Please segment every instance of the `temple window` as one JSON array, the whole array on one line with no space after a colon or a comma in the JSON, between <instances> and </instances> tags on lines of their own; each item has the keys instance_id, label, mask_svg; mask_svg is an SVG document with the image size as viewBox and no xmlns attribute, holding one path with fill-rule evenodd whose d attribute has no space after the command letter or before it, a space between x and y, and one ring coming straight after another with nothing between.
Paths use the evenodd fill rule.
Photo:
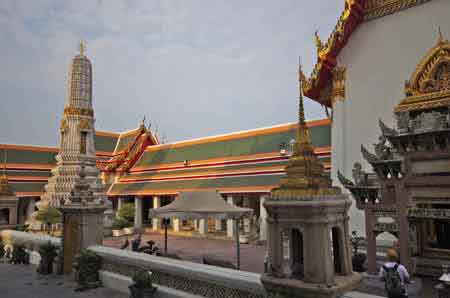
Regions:
<instances>
[{"instance_id":1,"label":"temple window","mask_svg":"<svg viewBox=\"0 0 450 298\"><path fill-rule=\"evenodd\" d=\"M341 244L342 237L341 233L338 227L333 227L331 230L332 250L332 254L334 266L335 273L339 274L342 273L342 269L341 256L342 255L340 242Z\"/></svg>"}]
</instances>

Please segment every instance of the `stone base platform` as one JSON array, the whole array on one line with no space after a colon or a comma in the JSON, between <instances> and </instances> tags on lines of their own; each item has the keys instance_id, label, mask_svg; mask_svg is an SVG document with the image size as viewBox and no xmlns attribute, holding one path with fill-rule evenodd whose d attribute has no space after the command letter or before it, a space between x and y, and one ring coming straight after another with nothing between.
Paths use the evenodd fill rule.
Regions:
<instances>
[{"instance_id":1,"label":"stone base platform","mask_svg":"<svg viewBox=\"0 0 450 298\"><path fill-rule=\"evenodd\" d=\"M335 285L329 286L322 284L307 283L303 281L295 279L278 278L266 275L261 275L261 280L266 290L269 294L269 297L286 297L317 298L333 298L340 297L343 293L348 292L357 287L363 277L359 273L354 273L350 276L335 276Z\"/></svg>"}]
</instances>

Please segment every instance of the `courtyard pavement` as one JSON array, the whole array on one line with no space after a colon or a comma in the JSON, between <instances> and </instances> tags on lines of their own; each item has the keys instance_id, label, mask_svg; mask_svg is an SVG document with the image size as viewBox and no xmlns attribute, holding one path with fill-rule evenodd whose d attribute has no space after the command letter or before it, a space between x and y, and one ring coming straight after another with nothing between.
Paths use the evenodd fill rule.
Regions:
<instances>
[{"instance_id":1,"label":"courtyard pavement","mask_svg":"<svg viewBox=\"0 0 450 298\"><path fill-rule=\"evenodd\" d=\"M203 256L212 256L216 259L227 261L236 264L236 245L235 241L222 239L210 239L194 237L189 237L168 235L168 253L177 255L184 260L190 261L198 263L202 263ZM241 264L241 270L258 273L263 273L264 269L264 259L266 251L266 246L248 244L240 244ZM141 246L147 245L147 240L152 240L156 242L156 246L163 252L164 246L164 236L155 232L150 234L143 234L142 239ZM122 245L127 237L113 237L104 239L103 245L118 248ZM129 236L130 245L128 249L131 249L131 241L136 236Z\"/></svg>"},{"instance_id":2,"label":"courtyard pavement","mask_svg":"<svg viewBox=\"0 0 450 298\"><path fill-rule=\"evenodd\" d=\"M37 274L36 267L31 265L27 266L23 265L12 265L4 263L0 263L0 298L7 298L89 298L127 298L130 296L105 288L100 288L82 292L75 292L76 284L70 280L70 276L56 275L54 274L45 276Z\"/></svg>"}]
</instances>

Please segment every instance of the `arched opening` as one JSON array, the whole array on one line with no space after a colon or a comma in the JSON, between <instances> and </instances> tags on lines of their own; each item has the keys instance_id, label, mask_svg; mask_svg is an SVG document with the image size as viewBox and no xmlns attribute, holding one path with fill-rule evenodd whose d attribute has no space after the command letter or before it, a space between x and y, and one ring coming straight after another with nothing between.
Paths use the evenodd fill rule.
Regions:
<instances>
[{"instance_id":1,"label":"arched opening","mask_svg":"<svg viewBox=\"0 0 450 298\"><path fill-rule=\"evenodd\" d=\"M10 221L10 217L9 216L10 212L8 208L3 208L5 209L0 209L0 225L8 225Z\"/></svg>"},{"instance_id":2,"label":"arched opening","mask_svg":"<svg viewBox=\"0 0 450 298\"><path fill-rule=\"evenodd\" d=\"M291 277L299 279L304 277L304 257L303 250L304 252L303 241L303 235L301 231L297 229L291 229L290 246L290 265Z\"/></svg>"},{"instance_id":3,"label":"arched opening","mask_svg":"<svg viewBox=\"0 0 450 298\"><path fill-rule=\"evenodd\" d=\"M343 249L340 244L342 239L342 234L339 228L334 226L331 230L332 246L332 254L335 273L340 274L344 273L343 272L342 255L342 249Z\"/></svg>"}]
</instances>

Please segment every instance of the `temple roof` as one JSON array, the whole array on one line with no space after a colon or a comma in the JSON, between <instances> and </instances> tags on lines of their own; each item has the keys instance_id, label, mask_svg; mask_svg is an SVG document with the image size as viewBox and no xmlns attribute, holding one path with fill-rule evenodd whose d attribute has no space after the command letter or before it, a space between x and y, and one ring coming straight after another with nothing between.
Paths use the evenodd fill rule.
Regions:
<instances>
[{"instance_id":1,"label":"temple roof","mask_svg":"<svg viewBox=\"0 0 450 298\"><path fill-rule=\"evenodd\" d=\"M309 77L304 76L303 89L304 95L326 106L331 107L331 102L330 98L326 93L326 89L331 80L333 71L337 65L337 58L353 33L363 22L389 15L408 8L431 1L432 0L345 0L345 7L334 29L325 43L321 42L316 33L317 61Z\"/></svg>"},{"instance_id":2,"label":"temple roof","mask_svg":"<svg viewBox=\"0 0 450 298\"><path fill-rule=\"evenodd\" d=\"M222 192L268 192L274 187L278 185L281 178L285 174L284 170L289 157L289 144L295 137L297 123L288 123L270 127L232 133L228 134L153 146L148 146L144 153L132 168L114 184L110 188L108 195L138 195L173 194L183 191L188 191L204 189L217 189ZM315 153L328 169L330 165L331 140L330 123L328 119L307 122L312 132L312 140L317 146Z\"/></svg>"}]
</instances>

